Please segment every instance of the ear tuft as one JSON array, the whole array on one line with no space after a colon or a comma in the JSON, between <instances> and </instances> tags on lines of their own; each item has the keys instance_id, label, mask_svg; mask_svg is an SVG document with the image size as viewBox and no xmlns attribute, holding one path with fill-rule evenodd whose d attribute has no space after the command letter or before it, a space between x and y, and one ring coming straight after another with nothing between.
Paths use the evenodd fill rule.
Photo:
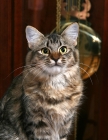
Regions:
<instances>
[{"instance_id":1,"label":"ear tuft","mask_svg":"<svg viewBox=\"0 0 108 140\"><path fill-rule=\"evenodd\" d=\"M61 35L68 41L75 46L77 45L77 40L79 31L79 27L78 23L74 23L70 25L62 32L62 34Z\"/></svg>"}]
</instances>

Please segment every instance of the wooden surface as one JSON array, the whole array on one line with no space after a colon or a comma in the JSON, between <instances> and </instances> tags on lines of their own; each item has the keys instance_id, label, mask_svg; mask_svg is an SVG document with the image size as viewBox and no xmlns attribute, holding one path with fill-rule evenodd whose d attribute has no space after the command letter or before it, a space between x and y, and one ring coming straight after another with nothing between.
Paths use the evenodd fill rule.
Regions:
<instances>
[{"instance_id":1,"label":"wooden surface","mask_svg":"<svg viewBox=\"0 0 108 140\"><path fill-rule=\"evenodd\" d=\"M98 85L95 87L93 87L93 90L95 94L96 92L95 103L98 99L99 103L97 107L99 117L97 119L98 125L98 129L97 127L98 132L98 136L97 139L100 140L107 140L108 138L108 108L107 110L108 102L108 13L108 1L106 0L103 1L91 0L93 6L91 10L91 19L90 19L92 23L93 28L96 30L102 39L101 59L101 63L100 68L98 72L99 81L99 85ZM99 89L98 91L95 89Z\"/></svg>"},{"instance_id":2,"label":"wooden surface","mask_svg":"<svg viewBox=\"0 0 108 140\"><path fill-rule=\"evenodd\" d=\"M108 11L108 1L106 0L104 3L104 15L103 22L102 27L103 25L102 40L103 38L102 47L102 55L101 70L100 74L102 75L101 88L101 93L100 97L101 95L100 99L101 97L100 103L101 101L100 108L100 112L99 127L100 125L99 130L99 132L102 132L100 133L99 134L99 138L104 140L108 140L108 107L107 109L108 103L108 13L107 15Z\"/></svg>"},{"instance_id":3,"label":"wooden surface","mask_svg":"<svg viewBox=\"0 0 108 140\"><path fill-rule=\"evenodd\" d=\"M7 88L9 85L12 77L10 76L7 78L6 78L8 74L12 71L12 25L11 21L12 17L12 4L10 0L10 2L4 1L1 2L3 3L0 2L1 3L0 6L0 97L3 96L5 90L6 92Z\"/></svg>"},{"instance_id":4,"label":"wooden surface","mask_svg":"<svg viewBox=\"0 0 108 140\"><path fill-rule=\"evenodd\" d=\"M11 66L13 66L13 70L14 70L22 66L23 66L23 62L24 58L23 50L25 49L25 46L21 45L23 44L23 35L25 35L25 32L23 30L23 21L24 23L23 18L23 1L21 0L17 1L19 0L16 0L12 3L14 4L13 19L14 20L13 25L13 29L12 27L13 32L12 37L13 35L13 47L12 51L13 55L13 62L12 60L13 65ZM21 71L21 69L17 69L19 70L14 71L13 75L14 77L20 73Z\"/></svg>"}]
</instances>

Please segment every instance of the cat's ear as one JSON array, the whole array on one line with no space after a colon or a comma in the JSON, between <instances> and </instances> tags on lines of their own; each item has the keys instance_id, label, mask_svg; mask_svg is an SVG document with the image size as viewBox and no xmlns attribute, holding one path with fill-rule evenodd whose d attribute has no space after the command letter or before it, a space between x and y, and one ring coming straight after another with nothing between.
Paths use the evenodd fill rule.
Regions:
<instances>
[{"instance_id":1,"label":"cat's ear","mask_svg":"<svg viewBox=\"0 0 108 140\"><path fill-rule=\"evenodd\" d=\"M64 38L71 44L75 46L77 45L77 40L79 32L79 27L78 23L74 23L70 25L61 33L63 34L61 34L63 38Z\"/></svg>"},{"instance_id":2,"label":"cat's ear","mask_svg":"<svg viewBox=\"0 0 108 140\"><path fill-rule=\"evenodd\" d=\"M45 36L41 33L35 28L31 26L27 26L26 29L26 36L29 46L30 49L33 49L33 47L35 44L38 45L44 37Z\"/></svg>"}]
</instances>

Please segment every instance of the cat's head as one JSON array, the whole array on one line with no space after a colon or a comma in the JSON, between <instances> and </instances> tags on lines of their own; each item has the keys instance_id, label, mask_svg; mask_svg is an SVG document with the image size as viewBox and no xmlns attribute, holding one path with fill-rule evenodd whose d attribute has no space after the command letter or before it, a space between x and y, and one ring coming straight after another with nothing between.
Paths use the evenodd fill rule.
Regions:
<instances>
[{"instance_id":1,"label":"cat's head","mask_svg":"<svg viewBox=\"0 0 108 140\"><path fill-rule=\"evenodd\" d=\"M42 72L47 75L57 75L66 71L70 68L73 67L78 64L79 57L77 48L76 47L77 43L77 39L79 30L79 27L77 23L73 23L64 30L60 35L56 34L51 34L47 36L45 36L36 29L34 27L28 26L26 28L26 36L28 43L29 47L31 50L29 53L28 57L27 55L27 65L30 65L34 67L34 71L40 71L40 73Z\"/></svg>"}]
</instances>

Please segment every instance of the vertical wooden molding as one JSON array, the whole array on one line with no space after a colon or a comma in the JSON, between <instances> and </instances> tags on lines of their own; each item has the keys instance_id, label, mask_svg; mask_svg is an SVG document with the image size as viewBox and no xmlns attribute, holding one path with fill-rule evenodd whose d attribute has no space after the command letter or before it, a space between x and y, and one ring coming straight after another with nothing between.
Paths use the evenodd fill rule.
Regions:
<instances>
[{"instance_id":1,"label":"vertical wooden molding","mask_svg":"<svg viewBox=\"0 0 108 140\"><path fill-rule=\"evenodd\" d=\"M102 40L101 57L101 62L100 67L98 72L99 82L99 86L98 84L95 88L94 86L93 88L94 93L96 93L95 101L99 100L99 103L97 107L97 111L98 115L97 120L98 124L97 131L97 140L108 140L108 1L106 0L101 1L95 0L91 0L92 7L91 11L91 15L90 20L92 24L92 26L100 36ZM95 90L96 89L98 90Z\"/></svg>"},{"instance_id":2,"label":"vertical wooden molding","mask_svg":"<svg viewBox=\"0 0 108 140\"><path fill-rule=\"evenodd\" d=\"M106 0L103 1L104 5L104 9L103 13L99 13L102 14L103 18L103 23L101 27L103 28L102 46L102 54L101 69L102 80L101 83L101 100L100 113L100 117L99 132L99 140L108 140L108 1Z\"/></svg>"},{"instance_id":3,"label":"vertical wooden molding","mask_svg":"<svg viewBox=\"0 0 108 140\"><path fill-rule=\"evenodd\" d=\"M23 0L15 0L14 3L14 26L13 29L14 27L13 31L14 30L13 50L14 55L13 60L13 70L17 69L19 66L20 68L23 64L23 47L25 47L21 44L23 44L23 33L24 35L23 28L23 20L24 22L23 12L24 8L23 10ZM18 71L15 71L13 76L15 77L16 76L23 70L21 69L16 70Z\"/></svg>"},{"instance_id":4,"label":"vertical wooden molding","mask_svg":"<svg viewBox=\"0 0 108 140\"><path fill-rule=\"evenodd\" d=\"M12 62L12 52L11 54L12 46L12 27L11 20L12 16L11 18L12 8L11 10L12 6L12 0L8 1L10 2L5 1L1 1L0 6L0 97L2 97L4 93L7 89L11 81L12 76L11 74L8 78L7 76L11 73L12 69L11 70Z\"/></svg>"}]
</instances>

